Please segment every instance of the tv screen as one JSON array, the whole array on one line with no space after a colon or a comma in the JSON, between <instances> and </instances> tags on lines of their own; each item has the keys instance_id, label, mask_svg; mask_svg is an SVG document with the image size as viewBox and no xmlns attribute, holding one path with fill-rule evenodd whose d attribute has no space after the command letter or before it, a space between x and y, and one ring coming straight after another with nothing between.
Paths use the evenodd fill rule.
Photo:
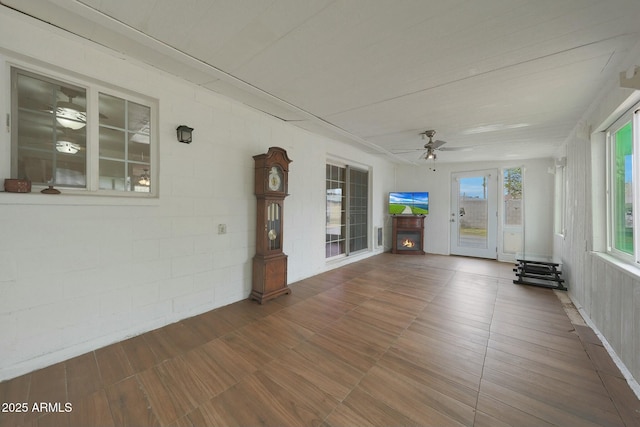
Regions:
<instances>
[{"instance_id":1,"label":"tv screen","mask_svg":"<svg viewBox=\"0 0 640 427\"><path fill-rule=\"evenodd\" d=\"M389 214L396 215L408 214L411 215L425 215L429 213L429 192L389 192Z\"/></svg>"}]
</instances>

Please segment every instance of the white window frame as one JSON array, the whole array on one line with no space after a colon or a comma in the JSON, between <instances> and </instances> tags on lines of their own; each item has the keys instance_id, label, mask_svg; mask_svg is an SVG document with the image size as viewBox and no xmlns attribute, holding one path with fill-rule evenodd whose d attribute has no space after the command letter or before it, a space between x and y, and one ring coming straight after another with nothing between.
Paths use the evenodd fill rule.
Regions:
<instances>
[{"instance_id":1,"label":"white window frame","mask_svg":"<svg viewBox=\"0 0 640 427\"><path fill-rule=\"evenodd\" d=\"M606 129L606 191L607 197L606 201L607 243L607 253L629 264L640 265L640 230L638 226L640 223L640 187L638 183L640 176L640 104L636 104L621 116ZM632 122L632 175L633 219L633 254L629 254L617 249L614 242L615 236L614 199L614 188L615 154L613 150L612 134L623 127L628 122Z\"/></svg>"},{"instance_id":2,"label":"white window frame","mask_svg":"<svg viewBox=\"0 0 640 427\"><path fill-rule=\"evenodd\" d=\"M563 236L566 234L566 226L565 222L566 206L566 158L562 159L556 160L555 171L554 190L554 233Z\"/></svg>"},{"instance_id":3,"label":"white window frame","mask_svg":"<svg viewBox=\"0 0 640 427\"><path fill-rule=\"evenodd\" d=\"M158 130L159 118L159 100L141 94L84 76L80 76L75 73L55 67L46 68L29 62L7 57L0 56L0 64L2 64L2 75L6 83L4 87L6 103L6 128L9 136L3 151L8 154L4 161L0 161L0 176L4 178L13 177L12 164L15 149L13 139L12 125L14 121L12 109L13 105L11 85L13 68L82 88L86 90L87 110L86 138L87 142L86 188L56 187L65 195L115 196L133 199L157 199L159 195L159 134ZM99 92L117 97L149 107L151 124L150 129L150 163L151 167L150 176L152 184L149 192L107 190L99 188L99 109L98 104ZM47 186L35 186L31 187L34 194Z\"/></svg>"}]
</instances>

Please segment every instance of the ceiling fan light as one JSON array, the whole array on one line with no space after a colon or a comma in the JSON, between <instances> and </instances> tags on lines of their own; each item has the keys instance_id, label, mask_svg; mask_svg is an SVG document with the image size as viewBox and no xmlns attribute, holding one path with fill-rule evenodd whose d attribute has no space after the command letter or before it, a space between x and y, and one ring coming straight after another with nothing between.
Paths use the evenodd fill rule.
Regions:
<instances>
[{"instance_id":1,"label":"ceiling fan light","mask_svg":"<svg viewBox=\"0 0 640 427\"><path fill-rule=\"evenodd\" d=\"M80 111L78 106L69 102L58 102L55 110L56 120L61 126L74 130L82 129L86 125L86 112Z\"/></svg>"},{"instance_id":2,"label":"ceiling fan light","mask_svg":"<svg viewBox=\"0 0 640 427\"><path fill-rule=\"evenodd\" d=\"M80 146L77 144L70 141L64 140L58 140L56 143L56 150L59 152L69 154L75 154L80 150Z\"/></svg>"},{"instance_id":3,"label":"ceiling fan light","mask_svg":"<svg viewBox=\"0 0 640 427\"><path fill-rule=\"evenodd\" d=\"M150 186L150 177L146 168L143 172L143 174L139 177L138 181L138 185L139 184L146 187Z\"/></svg>"}]
</instances>

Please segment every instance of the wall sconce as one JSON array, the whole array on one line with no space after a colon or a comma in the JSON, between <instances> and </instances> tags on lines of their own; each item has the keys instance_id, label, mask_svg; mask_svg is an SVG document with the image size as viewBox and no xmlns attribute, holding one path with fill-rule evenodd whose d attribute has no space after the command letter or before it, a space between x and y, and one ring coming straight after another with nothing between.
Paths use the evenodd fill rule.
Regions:
<instances>
[{"instance_id":1,"label":"wall sconce","mask_svg":"<svg viewBox=\"0 0 640 427\"><path fill-rule=\"evenodd\" d=\"M177 127L177 138L179 142L186 143L188 144L192 142L192 132L194 129L190 127L183 125L181 125Z\"/></svg>"}]
</instances>

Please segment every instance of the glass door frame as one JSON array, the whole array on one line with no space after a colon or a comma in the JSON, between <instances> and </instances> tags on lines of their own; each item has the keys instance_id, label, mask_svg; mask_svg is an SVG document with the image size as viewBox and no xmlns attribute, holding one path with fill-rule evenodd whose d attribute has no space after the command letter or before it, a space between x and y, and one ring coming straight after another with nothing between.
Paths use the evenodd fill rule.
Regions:
<instances>
[{"instance_id":1,"label":"glass door frame","mask_svg":"<svg viewBox=\"0 0 640 427\"><path fill-rule=\"evenodd\" d=\"M327 221L325 225L325 260L343 257L370 250L371 244L371 236L369 231L371 195L371 172L368 168L331 162L326 162L327 175L331 171L330 176L325 177L326 187L326 193ZM339 234L337 235L328 232L336 229L336 224L330 223L330 218L335 220L335 215L332 215L330 206L337 201L338 195L336 190L340 189L340 215ZM354 180L354 175L362 175L364 179ZM330 245L337 245L338 252ZM339 171L337 175L333 173Z\"/></svg>"},{"instance_id":2,"label":"glass door frame","mask_svg":"<svg viewBox=\"0 0 640 427\"><path fill-rule=\"evenodd\" d=\"M487 169L487 170L460 172L454 172L451 176L451 198L450 227L450 254L493 259L497 259L498 253L497 241L498 221L498 179L499 173L498 169ZM483 247L477 247L461 244L460 231L461 219L467 213L461 211L460 200L460 180L467 178L485 178L484 183L484 194L476 197L480 200L486 198L487 202L486 206L487 210L486 225L486 245Z\"/></svg>"}]
</instances>

